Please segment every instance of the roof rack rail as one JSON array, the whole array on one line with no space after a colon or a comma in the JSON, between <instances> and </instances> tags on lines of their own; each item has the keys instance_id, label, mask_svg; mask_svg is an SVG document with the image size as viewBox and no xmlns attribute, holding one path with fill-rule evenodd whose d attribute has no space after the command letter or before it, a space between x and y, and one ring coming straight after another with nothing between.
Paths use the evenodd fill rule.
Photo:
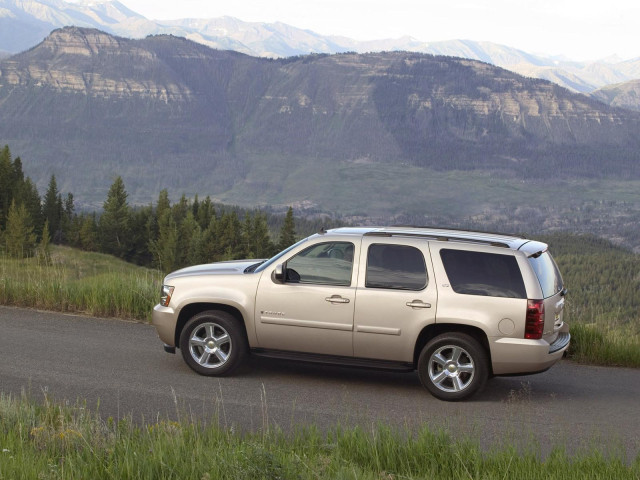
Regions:
<instances>
[{"instance_id":1,"label":"roof rack rail","mask_svg":"<svg viewBox=\"0 0 640 480\"><path fill-rule=\"evenodd\" d=\"M379 230L381 231L373 231L365 233L364 236L392 237L396 236L401 237L408 237L430 239L440 241L451 241L487 245L505 248L510 248L509 243L495 241L444 235L403 232L396 232Z\"/></svg>"},{"instance_id":2,"label":"roof rack rail","mask_svg":"<svg viewBox=\"0 0 640 480\"><path fill-rule=\"evenodd\" d=\"M501 232L497 232L481 230L474 230L458 228L440 227L436 226L420 225L411 225L397 224L395 225L391 225L390 228L405 228L424 229L445 230L452 231L467 232L487 234L495 235L506 236L523 239L526 239L526 237L520 234L509 233Z\"/></svg>"}]
</instances>

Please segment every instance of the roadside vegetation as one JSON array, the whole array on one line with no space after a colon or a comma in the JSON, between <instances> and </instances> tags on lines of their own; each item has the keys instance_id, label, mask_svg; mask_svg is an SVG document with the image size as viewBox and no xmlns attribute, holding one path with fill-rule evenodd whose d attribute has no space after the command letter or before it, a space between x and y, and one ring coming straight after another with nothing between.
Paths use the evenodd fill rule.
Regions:
<instances>
[{"instance_id":1,"label":"roadside vegetation","mask_svg":"<svg viewBox=\"0 0 640 480\"><path fill-rule=\"evenodd\" d=\"M489 450L470 440L455 440L445 433L423 428L415 433L378 426L366 431L360 428L336 429L325 434L311 427L287 434L266 426L260 433L240 433L211 424L205 425L187 420L176 421L162 420L141 425L126 419L102 419L82 406L64 406L51 403L47 398L41 403L0 394L0 478L25 479L47 478L52 479L138 479L142 478L165 479L331 479L497 479L512 478L543 479L556 478L581 480L585 478L627 479L640 477L640 458L631 459L590 450L569 454L560 446L543 456L535 445L524 449L504 446Z\"/></svg>"},{"instance_id":2,"label":"roadside vegetation","mask_svg":"<svg viewBox=\"0 0 640 480\"><path fill-rule=\"evenodd\" d=\"M92 252L86 252L62 246L52 246L47 254L18 259L6 256L0 258L0 304L56 311L79 313L95 316L142 320L150 320L152 307L157 301L162 276L159 271L133 265L109 255Z\"/></svg>"}]
</instances>

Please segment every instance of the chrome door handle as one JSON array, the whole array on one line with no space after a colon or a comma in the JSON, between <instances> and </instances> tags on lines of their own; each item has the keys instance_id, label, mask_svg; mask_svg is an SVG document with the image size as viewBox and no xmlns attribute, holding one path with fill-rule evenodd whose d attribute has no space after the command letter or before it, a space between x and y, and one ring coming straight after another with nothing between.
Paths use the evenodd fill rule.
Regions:
<instances>
[{"instance_id":1,"label":"chrome door handle","mask_svg":"<svg viewBox=\"0 0 640 480\"><path fill-rule=\"evenodd\" d=\"M431 308L431 304L429 303L425 303L419 300L413 300L415 301L408 302L407 301L406 306L413 308Z\"/></svg>"},{"instance_id":2,"label":"chrome door handle","mask_svg":"<svg viewBox=\"0 0 640 480\"><path fill-rule=\"evenodd\" d=\"M348 298L344 298L339 295L332 295L334 296L324 298L326 301L331 303L334 304L343 304L350 303L350 301Z\"/></svg>"}]
</instances>

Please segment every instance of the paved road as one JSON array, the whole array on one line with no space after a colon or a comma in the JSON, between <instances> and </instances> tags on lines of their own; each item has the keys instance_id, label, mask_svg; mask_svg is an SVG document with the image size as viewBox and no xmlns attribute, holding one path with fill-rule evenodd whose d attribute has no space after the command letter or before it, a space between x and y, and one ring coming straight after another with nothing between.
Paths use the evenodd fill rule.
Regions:
<instances>
[{"instance_id":1,"label":"paved road","mask_svg":"<svg viewBox=\"0 0 640 480\"><path fill-rule=\"evenodd\" d=\"M534 440L545 453L550 445L563 444L572 452L594 447L606 452L624 452L633 458L640 453L640 370L583 366L564 361L542 374L526 377L496 378L488 382L486 389L471 401L460 403L442 402L430 396L421 386L415 373L392 373L252 358L231 377L218 379L199 376L186 367L180 355L165 354L152 326L144 324L0 307L0 392L15 394L25 391L38 402L45 394L60 401L86 401L88 407L115 418L130 416L136 421L156 422L158 418L187 418L211 420L235 429L254 430L276 425L284 429L313 423L326 430L338 425L360 425L368 428L378 422L414 429L425 423L435 428L443 428L456 438L471 436L489 447L507 443L523 444Z\"/></svg>"}]
</instances>

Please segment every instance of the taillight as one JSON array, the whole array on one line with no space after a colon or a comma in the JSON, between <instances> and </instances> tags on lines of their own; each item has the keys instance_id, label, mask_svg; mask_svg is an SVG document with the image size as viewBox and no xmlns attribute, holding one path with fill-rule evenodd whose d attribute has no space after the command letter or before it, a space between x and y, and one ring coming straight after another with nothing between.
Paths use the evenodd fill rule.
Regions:
<instances>
[{"instance_id":1,"label":"taillight","mask_svg":"<svg viewBox=\"0 0 640 480\"><path fill-rule=\"evenodd\" d=\"M528 300L525 327L525 339L541 339L544 331L544 300Z\"/></svg>"}]
</instances>

